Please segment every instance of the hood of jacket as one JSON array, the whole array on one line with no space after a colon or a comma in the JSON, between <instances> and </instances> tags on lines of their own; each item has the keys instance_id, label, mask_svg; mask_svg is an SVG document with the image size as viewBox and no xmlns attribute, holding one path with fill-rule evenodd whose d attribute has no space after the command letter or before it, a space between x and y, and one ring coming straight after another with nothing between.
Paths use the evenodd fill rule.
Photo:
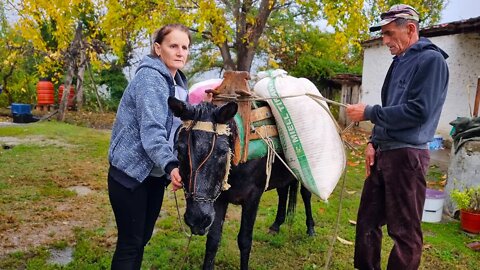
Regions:
<instances>
[{"instance_id":1,"label":"hood of jacket","mask_svg":"<svg viewBox=\"0 0 480 270\"><path fill-rule=\"evenodd\" d=\"M186 77L182 71L181 70L177 70L177 72L175 76L175 82L174 82L169 69L161 59L152 55L146 55L142 60L135 72L136 74L140 69L145 68L149 68L153 69L157 71L165 77L169 83L170 84L177 84L181 86L185 89L189 89L187 87L187 81Z\"/></svg>"},{"instance_id":2,"label":"hood of jacket","mask_svg":"<svg viewBox=\"0 0 480 270\"><path fill-rule=\"evenodd\" d=\"M405 54L405 57L409 57L412 55L417 54L422 51L427 50L433 50L438 52L446 59L450 56L444 51L440 48L434 44L428 39L423 37L420 37L418 41L409 48Z\"/></svg>"}]
</instances>

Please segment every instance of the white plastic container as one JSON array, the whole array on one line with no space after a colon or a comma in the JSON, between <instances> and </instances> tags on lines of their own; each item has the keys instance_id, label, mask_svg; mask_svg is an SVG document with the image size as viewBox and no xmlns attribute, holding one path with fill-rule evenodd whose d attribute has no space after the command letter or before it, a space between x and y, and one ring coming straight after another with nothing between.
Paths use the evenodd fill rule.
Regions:
<instances>
[{"instance_id":1,"label":"white plastic container","mask_svg":"<svg viewBox=\"0 0 480 270\"><path fill-rule=\"evenodd\" d=\"M423 222L436 223L441 221L443 210L443 206L445 197L445 193L441 191L430 189L426 189L426 197L423 211L422 220Z\"/></svg>"}]
</instances>

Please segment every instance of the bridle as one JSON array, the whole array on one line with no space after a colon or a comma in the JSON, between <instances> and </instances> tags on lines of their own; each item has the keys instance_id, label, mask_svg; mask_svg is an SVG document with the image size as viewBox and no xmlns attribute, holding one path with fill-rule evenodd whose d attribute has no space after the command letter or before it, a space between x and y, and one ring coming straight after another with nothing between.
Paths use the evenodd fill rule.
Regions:
<instances>
[{"instance_id":1,"label":"bridle","mask_svg":"<svg viewBox=\"0 0 480 270\"><path fill-rule=\"evenodd\" d=\"M229 126L226 124L222 124L192 120L184 120L183 124L178 133L179 133L184 129L187 133L187 152L190 170L188 185L190 191L188 191L183 187L186 199L190 198L194 201L199 202L207 202L212 203L216 201L220 195L222 191L228 190L230 186L227 181L230 168L231 156L231 152L230 147L227 160L225 176L222 182L222 188L211 197L204 196L197 194L196 189L198 171L202 168L205 163L210 159L215 148L216 141L218 136L231 136L231 132ZM207 155L200 163L197 169L193 172L193 167L191 147L191 136L192 130L198 130L206 132L213 133L212 142L211 147Z\"/></svg>"}]
</instances>

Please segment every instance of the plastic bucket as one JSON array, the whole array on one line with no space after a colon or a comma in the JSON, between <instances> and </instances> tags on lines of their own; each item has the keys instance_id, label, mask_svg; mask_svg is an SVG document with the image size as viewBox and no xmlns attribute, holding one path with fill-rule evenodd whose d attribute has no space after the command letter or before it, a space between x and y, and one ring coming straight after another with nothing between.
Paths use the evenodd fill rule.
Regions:
<instances>
[{"instance_id":1,"label":"plastic bucket","mask_svg":"<svg viewBox=\"0 0 480 270\"><path fill-rule=\"evenodd\" d=\"M31 105L29 104L16 103L12 103L11 106L11 111L12 115L13 115L17 114L15 115L31 114Z\"/></svg>"},{"instance_id":2,"label":"plastic bucket","mask_svg":"<svg viewBox=\"0 0 480 270\"><path fill-rule=\"evenodd\" d=\"M437 134L438 135L435 135L432 141L428 143L429 147L429 150L438 150L443 149L443 138L442 136Z\"/></svg>"},{"instance_id":3,"label":"plastic bucket","mask_svg":"<svg viewBox=\"0 0 480 270\"><path fill-rule=\"evenodd\" d=\"M426 189L426 197L423 211L422 220L424 222L428 222L433 223L440 222L442 217L443 207L445 197L445 193L441 191L430 189Z\"/></svg>"}]
</instances>

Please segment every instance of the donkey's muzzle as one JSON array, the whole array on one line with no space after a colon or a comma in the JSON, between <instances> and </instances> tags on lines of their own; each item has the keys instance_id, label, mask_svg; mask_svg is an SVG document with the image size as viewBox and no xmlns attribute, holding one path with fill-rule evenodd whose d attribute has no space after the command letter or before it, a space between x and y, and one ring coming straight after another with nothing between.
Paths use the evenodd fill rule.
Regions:
<instances>
[{"instance_id":1,"label":"donkey's muzzle","mask_svg":"<svg viewBox=\"0 0 480 270\"><path fill-rule=\"evenodd\" d=\"M187 207L187 211L185 212L184 219L186 224L190 227L192 234L197 235L205 235L213 223L215 215L213 205L208 205L211 207Z\"/></svg>"}]
</instances>

